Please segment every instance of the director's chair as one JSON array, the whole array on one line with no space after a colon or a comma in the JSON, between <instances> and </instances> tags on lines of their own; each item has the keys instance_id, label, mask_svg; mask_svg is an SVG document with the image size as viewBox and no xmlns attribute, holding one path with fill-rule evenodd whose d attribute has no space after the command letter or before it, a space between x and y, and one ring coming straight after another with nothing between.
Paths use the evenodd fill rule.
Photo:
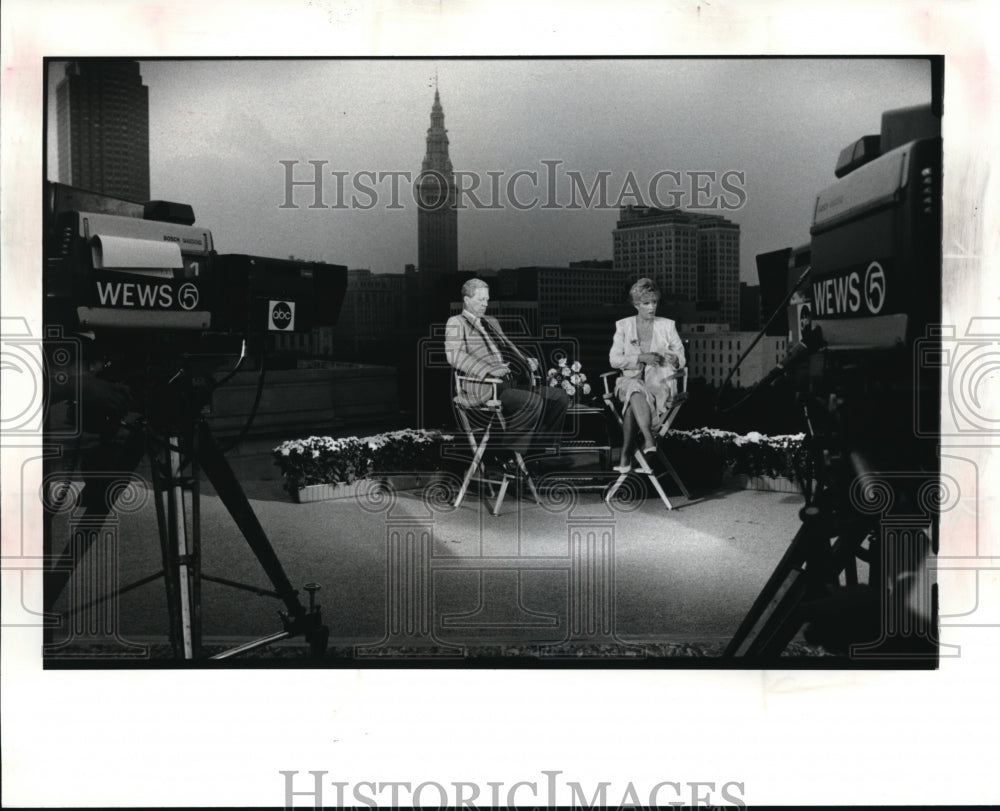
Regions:
<instances>
[{"instance_id":1,"label":"director's chair","mask_svg":"<svg viewBox=\"0 0 1000 811\"><path fill-rule=\"evenodd\" d=\"M649 480L668 510L672 510L673 506L662 487L659 478L665 473L675 482L686 499L690 499L690 494L676 471L658 444L655 453L665 472L658 475L651 467L645 453L639 446L642 442L638 442L633 454L638 467L638 472L647 476ZM672 376L677 382L677 392L669 403L666 415L656 437L659 442L670 428L687 396L687 386L688 370L685 366ZM620 428L624 429L625 404L618 403L614 393L613 381L621 374L618 370L601 374L604 386L603 401L618 423ZM628 476L629 472L621 473L605 494L605 500L609 503Z\"/></svg>"},{"instance_id":2,"label":"director's chair","mask_svg":"<svg viewBox=\"0 0 1000 811\"><path fill-rule=\"evenodd\" d=\"M479 378L455 373L456 394L453 400L458 421L472 448L473 456L453 505L456 509L460 506L472 481L486 487L490 497L495 499L491 511L492 515L498 515L511 480L516 475L506 470L500 470L500 478L490 478L483 460L492 434L506 430L507 425L502 410L497 387L502 381L493 377ZM492 387L492 395L480 405L468 405L466 401L469 385L487 385ZM540 500L537 491L520 452L510 450L517 469L524 478L536 503ZM494 493L494 485L498 486L498 492Z\"/></svg>"}]
</instances>

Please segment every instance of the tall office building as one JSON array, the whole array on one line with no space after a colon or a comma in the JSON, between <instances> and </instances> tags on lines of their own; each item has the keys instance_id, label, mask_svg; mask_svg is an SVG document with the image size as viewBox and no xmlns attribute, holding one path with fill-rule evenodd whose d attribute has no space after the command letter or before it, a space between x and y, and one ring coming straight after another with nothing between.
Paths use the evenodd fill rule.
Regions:
<instances>
[{"instance_id":1,"label":"tall office building","mask_svg":"<svg viewBox=\"0 0 1000 811\"><path fill-rule=\"evenodd\" d=\"M456 187L452 164L449 155L449 141L444 124L444 115L438 91L436 89L431 114L431 126L427 129L426 149L421 172L417 180L418 204L418 255L419 285L423 296L437 296L442 292L441 288L458 271Z\"/></svg>"},{"instance_id":2,"label":"tall office building","mask_svg":"<svg viewBox=\"0 0 1000 811\"><path fill-rule=\"evenodd\" d=\"M77 60L67 64L65 76L57 87L57 117L59 177L61 182L91 191L143 203L150 199L148 89L142 82L138 61L94 58Z\"/></svg>"},{"instance_id":3,"label":"tall office building","mask_svg":"<svg viewBox=\"0 0 1000 811\"><path fill-rule=\"evenodd\" d=\"M563 313L571 310L608 304L626 304L629 286L625 274L620 270L608 267L564 267L533 266L500 270L497 289L497 298L537 301L540 326L557 325L561 323Z\"/></svg>"},{"instance_id":4,"label":"tall office building","mask_svg":"<svg viewBox=\"0 0 1000 811\"><path fill-rule=\"evenodd\" d=\"M348 271L347 286L340 317L333 333L341 347L356 352L367 344L398 342L402 340L407 326L407 298L408 278L402 274L373 274L369 269L353 269Z\"/></svg>"},{"instance_id":5,"label":"tall office building","mask_svg":"<svg viewBox=\"0 0 1000 811\"><path fill-rule=\"evenodd\" d=\"M649 277L660 287L664 295L695 301L719 301L723 321L734 328L739 326L739 248L740 226L720 216L641 206L625 206L621 210L617 228L613 233L614 267L625 272L630 279Z\"/></svg>"},{"instance_id":6,"label":"tall office building","mask_svg":"<svg viewBox=\"0 0 1000 811\"><path fill-rule=\"evenodd\" d=\"M740 324L739 256L740 226L721 216L698 215L698 299L719 301L721 306L722 321L735 330Z\"/></svg>"}]
</instances>

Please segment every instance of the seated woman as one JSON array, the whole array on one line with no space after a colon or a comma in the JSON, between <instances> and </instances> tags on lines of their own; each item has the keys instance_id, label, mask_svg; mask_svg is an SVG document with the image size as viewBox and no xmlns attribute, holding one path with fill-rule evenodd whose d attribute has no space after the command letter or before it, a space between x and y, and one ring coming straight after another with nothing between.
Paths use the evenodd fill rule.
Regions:
<instances>
[{"instance_id":1,"label":"seated woman","mask_svg":"<svg viewBox=\"0 0 1000 811\"><path fill-rule=\"evenodd\" d=\"M623 371L616 384L615 394L623 404L623 429L624 437L620 464L615 470L627 473L631 468L629 461L632 442L637 428L642 435L644 453L656 450L655 434L661 426L676 392L675 372L686 364L683 346L672 320L655 315L661 292L652 281L644 278L636 282L629 291L638 315L618 321L610 355L610 366Z\"/></svg>"}]
</instances>

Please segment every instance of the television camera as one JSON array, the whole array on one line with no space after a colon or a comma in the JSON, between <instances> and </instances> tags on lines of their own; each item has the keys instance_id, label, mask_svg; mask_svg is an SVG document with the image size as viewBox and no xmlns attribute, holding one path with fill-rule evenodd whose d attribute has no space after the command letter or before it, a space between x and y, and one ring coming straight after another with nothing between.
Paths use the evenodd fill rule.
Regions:
<instances>
[{"instance_id":1,"label":"television camera","mask_svg":"<svg viewBox=\"0 0 1000 811\"><path fill-rule=\"evenodd\" d=\"M154 200L142 206L52 183L48 195L45 295L46 317L69 330L90 332L99 348L119 355L125 347L169 355L231 353L245 339L249 353L266 352L269 337L335 326L346 288L346 268L337 265L235 254L217 254L210 230L195 225L194 211L187 205Z\"/></svg>"},{"instance_id":2,"label":"television camera","mask_svg":"<svg viewBox=\"0 0 1000 811\"><path fill-rule=\"evenodd\" d=\"M212 657L226 658L290 636L304 634L315 654L324 652L328 633L313 597L317 586L309 585L311 608L304 608L207 423L213 391L227 382L250 355L260 356L257 403L264 385L264 358L273 338L336 325L346 288L346 268L338 265L215 252L211 230L196 225L191 206L155 200L142 205L52 183L47 191L44 287L46 324L60 327L59 333L85 336L82 361L98 376L128 386L134 419L127 423L111 419L100 439L108 451L99 455L108 470L133 470L145 454L150 460L170 619L171 641L179 659L200 657L200 581L205 578L259 593L258 589L200 573L199 468L206 474L275 588L269 595L284 601L283 631ZM50 606L72 574L78 549L66 552L46 576L46 601ZM102 520L111 511L106 487L87 483L79 504L92 519Z\"/></svg>"},{"instance_id":3,"label":"television camera","mask_svg":"<svg viewBox=\"0 0 1000 811\"><path fill-rule=\"evenodd\" d=\"M937 413L940 382L933 369L917 369L918 350L933 338L941 307L941 142L939 104L884 112L879 135L866 135L842 150L834 170L837 180L816 195L809 244L757 256L763 298L784 298L790 347L786 357L759 386L789 385L804 414L813 480L802 483L805 497L801 529L728 646L727 655L767 658L778 655L805 625L805 639L859 662L936 661L936 597L925 566L937 543L938 458L935 432L916 431L914 415ZM858 576L867 563L867 582Z\"/></svg>"}]
</instances>

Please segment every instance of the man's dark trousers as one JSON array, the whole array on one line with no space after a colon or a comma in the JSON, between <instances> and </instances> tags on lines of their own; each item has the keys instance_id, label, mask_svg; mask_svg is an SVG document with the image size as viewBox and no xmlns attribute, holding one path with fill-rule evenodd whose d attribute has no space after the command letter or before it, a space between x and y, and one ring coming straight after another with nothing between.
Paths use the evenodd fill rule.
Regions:
<instances>
[{"instance_id":1,"label":"man's dark trousers","mask_svg":"<svg viewBox=\"0 0 1000 811\"><path fill-rule=\"evenodd\" d=\"M503 446L524 455L533 444L537 448L544 448L546 442L558 441L563 431L566 412L571 400L563 389L549 386L532 387L526 384L504 383L497 388L507 426Z\"/></svg>"}]
</instances>

